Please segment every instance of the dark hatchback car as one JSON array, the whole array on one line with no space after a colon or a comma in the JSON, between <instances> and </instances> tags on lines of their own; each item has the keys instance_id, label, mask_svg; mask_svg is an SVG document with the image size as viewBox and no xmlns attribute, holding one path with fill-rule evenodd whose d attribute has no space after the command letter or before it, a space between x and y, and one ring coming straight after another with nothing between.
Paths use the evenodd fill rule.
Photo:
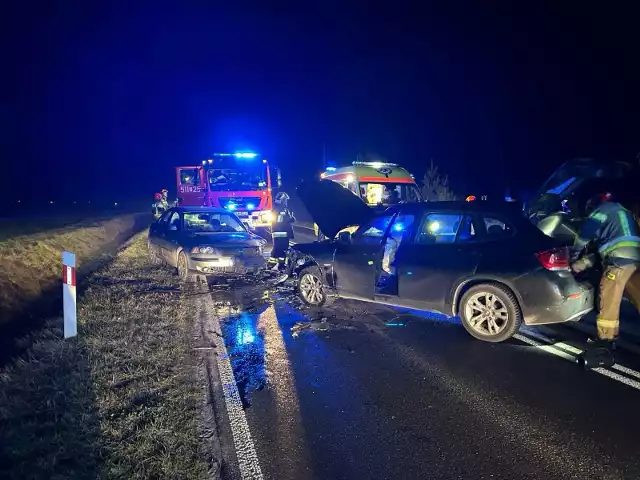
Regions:
<instances>
[{"instance_id":1,"label":"dark hatchback car","mask_svg":"<svg viewBox=\"0 0 640 480\"><path fill-rule=\"evenodd\" d=\"M513 336L521 324L536 325L576 321L593 309L593 290L589 283L577 281L569 270L569 250L544 234L525 218L519 206L506 203L492 205L488 202L437 202L397 205L380 214L373 212L355 195L333 182L316 181L303 183L298 189L298 195L322 230L329 236L348 226L360 225L354 233L341 232L337 239L296 245L290 251L288 260L289 274L297 277L299 296L308 304L320 306L336 297L340 297L439 312L460 317L464 326L471 335L484 341L501 342ZM383 265L394 273L390 276L383 274ZM390 244L398 245L394 254Z\"/></svg>"},{"instance_id":2,"label":"dark hatchback car","mask_svg":"<svg viewBox=\"0 0 640 480\"><path fill-rule=\"evenodd\" d=\"M244 224L232 213L223 209L203 207L177 207L169 210L151 225L148 238L148 245L151 258L153 263L164 262L176 268L181 280L190 280L200 276L214 276L236 274L256 273L264 267L266 262L262 249L267 241L248 231Z\"/></svg>"}]
</instances>

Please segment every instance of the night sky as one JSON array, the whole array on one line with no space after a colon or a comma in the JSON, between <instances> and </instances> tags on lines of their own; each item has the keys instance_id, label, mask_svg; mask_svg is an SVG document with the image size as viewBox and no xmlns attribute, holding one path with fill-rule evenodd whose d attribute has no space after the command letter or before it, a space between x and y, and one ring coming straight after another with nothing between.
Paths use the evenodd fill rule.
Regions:
<instances>
[{"instance_id":1,"label":"night sky","mask_svg":"<svg viewBox=\"0 0 640 480\"><path fill-rule=\"evenodd\" d=\"M97 2L16 2L0 14L3 53L1 123L2 183L8 199L20 198L68 200L75 197L121 200L149 196L164 186L175 192L174 166L197 163L215 151L254 149L282 167L286 185L320 169L324 144L328 160L352 162L357 154L376 154L405 165L420 177L432 157L461 195L486 190L535 188L564 160L578 156L634 160L640 149L640 101L639 34L635 11L593 9L583 3L549 2L549 9L500 8L496 2L442 2L456 5L407 9L358 6L319 10L270 7L229 10L211 6L218 2L168 2L181 8L157 8L158 2L118 2L100 8Z\"/></svg>"}]
</instances>

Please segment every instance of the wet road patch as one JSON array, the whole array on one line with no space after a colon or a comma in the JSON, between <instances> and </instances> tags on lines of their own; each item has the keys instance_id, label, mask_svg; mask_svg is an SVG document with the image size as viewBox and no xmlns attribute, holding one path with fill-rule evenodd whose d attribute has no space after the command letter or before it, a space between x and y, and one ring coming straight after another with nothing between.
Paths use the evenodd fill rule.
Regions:
<instances>
[{"instance_id":1,"label":"wet road patch","mask_svg":"<svg viewBox=\"0 0 640 480\"><path fill-rule=\"evenodd\" d=\"M244 408L251 407L251 393L261 390L266 386L264 335L257 330L257 323L258 315L242 312L221 320L221 329L242 403Z\"/></svg>"}]
</instances>

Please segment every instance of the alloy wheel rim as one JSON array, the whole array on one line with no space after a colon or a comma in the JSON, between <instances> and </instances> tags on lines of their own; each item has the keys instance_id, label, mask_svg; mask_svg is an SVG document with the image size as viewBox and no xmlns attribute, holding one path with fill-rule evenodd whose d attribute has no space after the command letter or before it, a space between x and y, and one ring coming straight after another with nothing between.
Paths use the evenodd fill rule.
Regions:
<instances>
[{"instance_id":1,"label":"alloy wheel rim","mask_svg":"<svg viewBox=\"0 0 640 480\"><path fill-rule=\"evenodd\" d=\"M507 326L509 318L509 312L506 305L500 299L497 295L487 292L479 292L472 296L467 302L465 306L465 317L468 323L474 331L486 336L494 336L500 334Z\"/></svg>"},{"instance_id":2,"label":"alloy wheel rim","mask_svg":"<svg viewBox=\"0 0 640 480\"><path fill-rule=\"evenodd\" d=\"M303 297L308 303L313 304L318 304L322 302L323 296L322 284L319 278L314 275L310 274L306 274L301 278L300 285L300 291Z\"/></svg>"}]
</instances>

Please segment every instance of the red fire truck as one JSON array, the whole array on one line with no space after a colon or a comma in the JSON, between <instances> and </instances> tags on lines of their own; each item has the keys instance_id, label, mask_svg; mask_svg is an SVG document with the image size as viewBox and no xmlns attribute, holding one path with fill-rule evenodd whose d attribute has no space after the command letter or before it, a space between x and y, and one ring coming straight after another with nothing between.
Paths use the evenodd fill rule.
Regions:
<instances>
[{"instance_id":1,"label":"red fire truck","mask_svg":"<svg viewBox=\"0 0 640 480\"><path fill-rule=\"evenodd\" d=\"M180 205L193 206L204 206L224 208L235 213L243 222L253 229L270 229L273 219L272 211L273 205L273 186L281 187L281 178L279 169L270 166L266 159L261 159L257 153L247 152L236 152L234 153L215 153L211 159L203 160L201 165L176 167L177 188Z\"/></svg>"}]
</instances>

